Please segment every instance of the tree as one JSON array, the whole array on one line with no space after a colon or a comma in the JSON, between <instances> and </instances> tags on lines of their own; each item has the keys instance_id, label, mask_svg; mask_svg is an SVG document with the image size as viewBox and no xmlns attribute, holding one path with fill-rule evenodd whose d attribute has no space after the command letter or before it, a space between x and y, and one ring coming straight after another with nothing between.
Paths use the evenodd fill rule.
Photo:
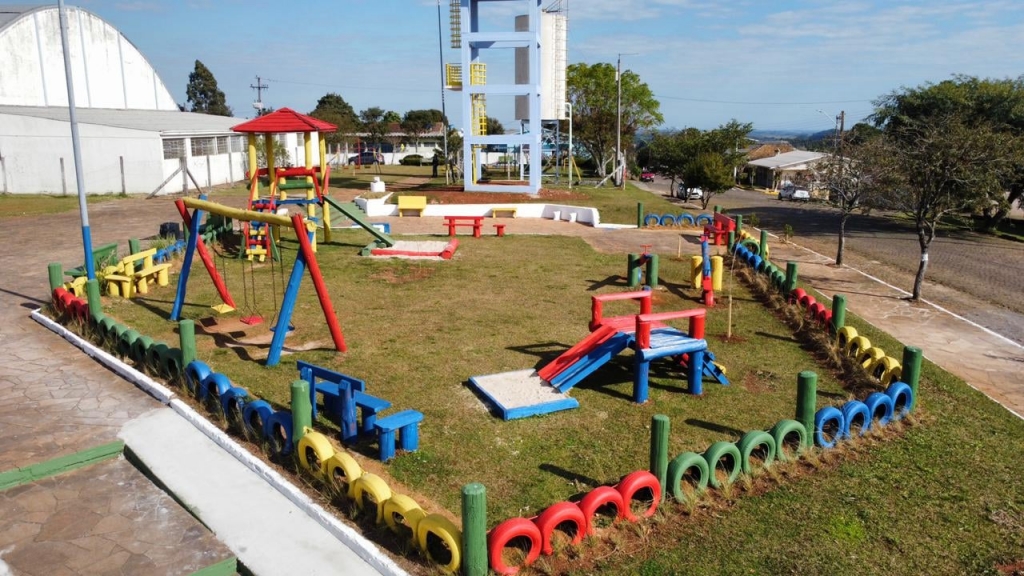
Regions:
<instances>
[{"instance_id":1,"label":"tree","mask_svg":"<svg viewBox=\"0 0 1024 576\"><path fill-rule=\"evenodd\" d=\"M212 73L201 61L195 60L194 71L190 73L186 90L187 101L192 112L224 116L232 116L232 109L226 105L225 94L217 87L217 82Z\"/></svg>"},{"instance_id":2,"label":"tree","mask_svg":"<svg viewBox=\"0 0 1024 576\"><path fill-rule=\"evenodd\" d=\"M739 152L739 143L745 140L752 128L752 124L733 121L709 131L703 131L693 128L662 134L656 134L649 145L651 169L671 181L672 189L676 190L676 180L687 188L700 188L703 192L701 200L703 208L707 208L713 196L729 189L735 184L735 170L744 163L744 155Z\"/></svg>"},{"instance_id":3,"label":"tree","mask_svg":"<svg viewBox=\"0 0 1024 576\"><path fill-rule=\"evenodd\" d=\"M974 210L988 203L988 199L1002 189L1002 183L1019 160L1020 154L1010 137L987 124L971 122L953 114L930 117L927 122L901 120L895 125L886 125L885 148L879 158L887 167L873 184L872 201L880 207L904 212L915 222L921 256L911 298L915 300L921 298L922 285L928 265L930 245L936 234L937 227L945 216L966 210Z\"/></svg>"},{"instance_id":4,"label":"tree","mask_svg":"<svg viewBox=\"0 0 1024 576\"><path fill-rule=\"evenodd\" d=\"M310 112L310 116L328 122L337 126L337 131L325 134L325 140L328 144L336 145L352 141L354 133L358 131L359 121L354 109L339 94L331 92L320 98L314 110Z\"/></svg>"},{"instance_id":5,"label":"tree","mask_svg":"<svg viewBox=\"0 0 1024 576\"><path fill-rule=\"evenodd\" d=\"M496 118L489 115L486 120L486 134L491 135L500 135L505 134L505 129L501 122Z\"/></svg>"},{"instance_id":6,"label":"tree","mask_svg":"<svg viewBox=\"0 0 1024 576\"><path fill-rule=\"evenodd\" d=\"M935 84L930 83L914 88L895 91L875 101L876 110L871 118L876 126L884 128L887 132L895 133L905 126L910 126L941 117L955 116L968 124L988 124L994 131L1018 137L1024 136L1024 76L1013 79L981 79L972 76L956 75L951 79ZM984 228L993 229L1007 216L1012 205L1024 203L1024 167L1005 174L1001 189L993 190L988 203L978 209L985 215Z\"/></svg>"},{"instance_id":7,"label":"tree","mask_svg":"<svg viewBox=\"0 0 1024 576\"><path fill-rule=\"evenodd\" d=\"M401 122L402 118L403 117L394 111L389 110L384 113L383 120L384 124L390 124L394 123L397 124Z\"/></svg>"},{"instance_id":8,"label":"tree","mask_svg":"<svg viewBox=\"0 0 1024 576\"><path fill-rule=\"evenodd\" d=\"M685 175L686 185L691 188L700 188L702 192L701 202L702 208L706 210L713 196L732 188L735 182L732 167L727 164L722 154L711 151L704 151L687 164Z\"/></svg>"},{"instance_id":9,"label":"tree","mask_svg":"<svg viewBox=\"0 0 1024 576\"><path fill-rule=\"evenodd\" d=\"M423 135L431 131L437 123L447 124L441 111L433 109L427 109L425 110L410 110L405 113L401 121L401 130L405 134L407 143L417 144Z\"/></svg>"},{"instance_id":10,"label":"tree","mask_svg":"<svg viewBox=\"0 0 1024 576\"><path fill-rule=\"evenodd\" d=\"M884 172L887 166L886 155L888 153L880 132L870 126L857 130L857 126L867 126L858 123L851 131L857 134L849 144L845 138L835 154L831 154L822 159L817 166L818 177L829 192L828 202L837 208L840 212L837 253L835 261L836 266L842 266L845 246L845 231L849 218L855 210L870 208L870 195L877 184L887 181Z\"/></svg>"},{"instance_id":11,"label":"tree","mask_svg":"<svg viewBox=\"0 0 1024 576\"><path fill-rule=\"evenodd\" d=\"M370 142L375 148L379 147L388 131L385 119L386 113L381 107L373 107L360 111L359 118L361 126L361 131L367 134L366 140Z\"/></svg>"},{"instance_id":12,"label":"tree","mask_svg":"<svg viewBox=\"0 0 1024 576\"><path fill-rule=\"evenodd\" d=\"M617 116L617 95L616 68L609 63L599 63L592 65L577 63L569 66L567 70L567 98L572 105L574 125L574 140L596 163L599 176L606 176L608 163L614 160L615 152ZM622 104L621 109L621 140L625 148L630 148L638 130L652 128L663 121L659 103L648 86L642 82L637 74L628 70L621 73Z\"/></svg>"}]
</instances>

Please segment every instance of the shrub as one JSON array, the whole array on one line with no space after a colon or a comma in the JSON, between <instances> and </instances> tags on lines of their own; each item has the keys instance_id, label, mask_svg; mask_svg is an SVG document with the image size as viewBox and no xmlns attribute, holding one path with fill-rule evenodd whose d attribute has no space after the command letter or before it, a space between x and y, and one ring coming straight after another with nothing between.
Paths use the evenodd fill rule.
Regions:
<instances>
[{"instance_id":1,"label":"shrub","mask_svg":"<svg viewBox=\"0 0 1024 576\"><path fill-rule=\"evenodd\" d=\"M418 154L411 154L404 157L400 160L400 165L411 166L420 166L423 162L423 156Z\"/></svg>"}]
</instances>

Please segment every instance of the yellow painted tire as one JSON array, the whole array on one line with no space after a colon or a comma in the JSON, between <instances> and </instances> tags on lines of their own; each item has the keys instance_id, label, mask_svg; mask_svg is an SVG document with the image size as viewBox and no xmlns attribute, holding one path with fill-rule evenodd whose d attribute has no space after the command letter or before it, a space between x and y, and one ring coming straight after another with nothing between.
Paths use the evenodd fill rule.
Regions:
<instances>
[{"instance_id":1,"label":"yellow painted tire","mask_svg":"<svg viewBox=\"0 0 1024 576\"><path fill-rule=\"evenodd\" d=\"M870 369L871 375L882 383L887 385L889 383L886 379L892 372L895 369L897 373L901 372L901 367L899 361L894 358L889 356L885 356L873 364Z\"/></svg>"},{"instance_id":2,"label":"yellow painted tire","mask_svg":"<svg viewBox=\"0 0 1024 576\"><path fill-rule=\"evenodd\" d=\"M839 348L845 352L847 352L851 341L858 336L858 331L853 326L845 326L839 330L837 334L837 341Z\"/></svg>"},{"instance_id":3,"label":"yellow painted tire","mask_svg":"<svg viewBox=\"0 0 1024 576\"><path fill-rule=\"evenodd\" d=\"M881 382L883 385L888 386L901 380L902 376L902 366L898 363L889 369L882 377Z\"/></svg>"},{"instance_id":4,"label":"yellow painted tire","mask_svg":"<svg viewBox=\"0 0 1024 576\"><path fill-rule=\"evenodd\" d=\"M416 542L417 526L426 514L415 500L405 495L399 494L393 494L384 504L383 509L384 521L391 530L397 534L401 534L403 525L409 528L411 539ZM398 522L397 516L401 517L402 521Z\"/></svg>"},{"instance_id":5,"label":"yellow painted tire","mask_svg":"<svg viewBox=\"0 0 1024 576\"><path fill-rule=\"evenodd\" d=\"M852 357L855 359L859 358L862 352L872 347L870 340L863 336L858 336L850 340L845 351L847 355Z\"/></svg>"},{"instance_id":6,"label":"yellow painted tire","mask_svg":"<svg viewBox=\"0 0 1024 576\"><path fill-rule=\"evenodd\" d=\"M857 358L857 362L861 364L862 367L870 373L872 372L874 365L886 357L885 351L877 347L872 347L865 350L864 349Z\"/></svg>"},{"instance_id":7,"label":"yellow painted tire","mask_svg":"<svg viewBox=\"0 0 1024 576\"><path fill-rule=\"evenodd\" d=\"M444 572L451 573L458 572L461 562L461 530L446 518L437 514L431 514L419 521L417 529L417 545L431 561L439 565ZM439 539L448 550L450 554L450 558L435 558L431 551L434 546L430 546L429 537L430 533Z\"/></svg>"},{"instance_id":8,"label":"yellow painted tire","mask_svg":"<svg viewBox=\"0 0 1024 576\"><path fill-rule=\"evenodd\" d=\"M327 482L344 493L345 496L350 499L354 498L354 483L362 476L363 472L358 463L348 454L344 452L338 451L327 460Z\"/></svg>"},{"instance_id":9,"label":"yellow painted tire","mask_svg":"<svg viewBox=\"0 0 1024 576\"><path fill-rule=\"evenodd\" d=\"M353 499L358 510L363 510L366 504L366 497L369 497L372 501L376 503L376 515L375 522L380 525L384 520L384 503L391 498L391 490L384 480L372 473L363 473L353 484Z\"/></svg>"},{"instance_id":10,"label":"yellow painted tire","mask_svg":"<svg viewBox=\"0 0 1024 576\"><path fill-rule=\"evenodd\" d=\"M335 453L335 449L326 436L317 432L307 432L299 442L297 449L301 466L309 471L319 478L323 480L328 470L328 461ZM311 456L315 456L317 463L315 470L311 461Z\"/></svg>"}]
</instances>

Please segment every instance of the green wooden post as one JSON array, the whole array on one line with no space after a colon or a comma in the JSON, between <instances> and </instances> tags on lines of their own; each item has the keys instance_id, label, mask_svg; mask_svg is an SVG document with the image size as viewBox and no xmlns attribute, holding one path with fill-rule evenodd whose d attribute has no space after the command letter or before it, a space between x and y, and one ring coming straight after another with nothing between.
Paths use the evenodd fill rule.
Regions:
<instances>
[{"instance_id":1,"label":"green wooden post","mask_svg":"<svg viewBox=\"0 0 1024 576\"><path fill-rule=\"evenodd\" d=\"M762 229L760 233L759 256L763 259L767 259L768 245L768 234L767 230Z\"/></svg>"},{"instance_id":2,"label":"green wooden post","mask_svg":"<svg viewBox=\"0 0 1024 576\"><path fill-rule=\"evenodd\" d=\"M89 314L92 322L98 322L103 316L102 305L98 281L94 279L86 281L86 291Z\"/></svg>"},{"instance_id":3,"label":"green wooden post","mask_svg":"<svg viewBox=\"0 0 1024 576\"><path fill-rule=\"evenodd\" d=\"M904 346L901 374L901 380L909 385L912 391L912 398L907 410L912 410L917 404L922 357L923 353L919 347Z\"/></svg>"},{"instance_id":4,"label":"green wooden post","mask_svg":"<svg viewBox=\"0 0 1024 576\"><path fill-rule=\"evenodd\" d=\"M640 280L640 268L638 264L639 259L639 255L635 253L631 253L627 255L627 273L628 287L633 288L638 287Z\"/></svg>"},{"instance_id":5,"label":"green wooden post","mask_svg":"<svg viewBox=\"0 0 1024 576\"><path fill-rule=\"evenodd\" d=\"M804 426L806 434L805 437L805 446L813 446L814 422L816 403L816 396L817 374L812 371L801 371L798 375L798 380L796 420Z\"/></svg>"},{"instance_id":6,"label":"green wooden post","mask_svg":"<svg viewBox=\"0 0 1024 576\"><path fill-rule=\"evenodd\" d=\"M50 289L51 294L55 290L63 285L63 271L61 263L48 263L48 273Z\"/></svg>"},{"instance_id":7,"label":"green wooden post","mask_svg":"<svg viewBox=\"0 0 1024 576\"><path fill-rule=\"evenodd\" d=\"M728 248L730 252L735 251L736 235L736 231L729 231L728 236Z\"/></svg>"},{"instance_id":8,"label":"green wooden post","mask_svg":"<svg viewBox=\"0 0 1024 576\"><path fill-rule=\"evenodd\" d=\"M713 208L713 212L716 214L723 212L720 205L715 205Z\"/></svg>"},{"instance_id":9,"label":"green wooden post","mask_svg":"<svg viewBox=\"0 0 1024 576\"><path fill-rule=\"evenodd\" d=\"M141 250L140 243L139 239L133 238L129 238L129 252L133 255L139 253Z\"/></svg>"},{"instance_id":10,"label":"green wooden post","mask_svg":"<svg viewBox=\"0 0 1024 576\"><path fill-rule=\"evenodd\" d=\"M292 441L294 446L297 446L299 442L305 434L307 429L312 430L312 410L309 389L309 384L306 380L298 379L291 382Z\"/></svg>"},{"instance_id":11,"label":"green wooden post","mask_svg":"<svg viewBox=\"0 0 1024 576\"><path fill-rule=\"evenodd\" d=\"M735 221L736 225L735 230L737 241L741 236L743 225L743 215L739 214L735 216Z\"/></svg>"},{"instance_id":12,"label":"green wooden post","mask_svg":"<svg viewBox=\"0 0 1024 576\"><path fill-rule=\"evenodd\" d=\"M190 319L184 319L179 321L179 347L181 351L182 359L182 368L187 367L190 363L196 359L196 353L195 330L194 321Z\"/></svg>"},{"instance_id":13,"label":"green wooden post","mask_svg":"<svg viewBox=\"0 0 1024 576\"><path fill-rule=\"evenodd\" d=\"M484 485L479 483L469 483L462 488L462 575L467 576L486 576L488 572L486 490Z\"/></svg>"},{"instance_id":14,"label":"green wooden post","mask_svg":"<svg viewBox=\"0 0 1024 576\"><path fill-rule=\"evenodd\" d=\"M832 303L832 317L830 327L833 334L837 334L845 325L846 303L846 297L843 295L834 295Z\"/></svg>"},{"instance_id":15,"label":"green wooden post","mask_svg":"<svg viewBox=\"0 0 1024 576\"><path fill-rule=\"evenodd\" d=\"M659 279L658 277L659 273L659 256L656 254L650 254L647 266L647 285L653 289L658 287Z\"/></svg>"},{"instance_id":16,"label":"green wooden post","mask_svg":"<svg viewBox=\"0 0 1024 576\"><path fill-rule=\"evenodd\" d=\"M661 502L664 502L667 488L668 450L670 431L670 418L666 415L657 414L652 417L651 426L650 455L650 472L658 478L661 488Z\"/></svg>"},{"instance_id":17,"label":"green wooden post","mask_svg":"<svg viewBox=\"0 0 1024 576\"><path fill-rule=\"evenodd\" d=\"M639 229L643 227L644 211L644 204L637 202L637 228Z\"/></svg>"},{"instance_id":18,"label":"green wooden post","mask_svg":"<svg viewBox=\"0 0 1024 576\"><path fill-rule=\"evenodd\" d=\"M791 292L796 288L798 279L798 271L797 262L789 261L786 268L786 277L784 289L784 293L788 297Z\"/></svg>"}]
</instances>

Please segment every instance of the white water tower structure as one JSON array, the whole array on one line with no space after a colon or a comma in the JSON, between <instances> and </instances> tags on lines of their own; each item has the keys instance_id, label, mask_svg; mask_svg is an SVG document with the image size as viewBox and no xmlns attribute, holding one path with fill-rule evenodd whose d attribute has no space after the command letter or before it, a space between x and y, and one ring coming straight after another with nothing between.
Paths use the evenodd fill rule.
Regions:
<instances>
[{"instance_id":1,"label":"white water tower structure","mask_svg":"<svg viewBox=\"0 0 1024 576\"><path fill-rule=\"evenodd\" d=\"M465 191L539 193L543 164L543 121L565 118L566 17L562 9L563 0L556 0L546 8L542 8L542 0L451 0L452 48L461 48L461 66L446 66L446 88L462 92L464 187ZM506 156L516 150L521 180L504 184L481 182L485 152L487 146L505 146ZM525 122L521 134L487 134L487 96L513 99L516 119ZM493 10L481 17L481 8L501 1L503 9L495 13L520 12L513 23L486 31L481 25L482 20L494 26ZM492 66L489 74L486 55L509 49L514 50L514 65L499 73L501 66ZM500 55L495 54L495 61L501 61Z\"/></svg>"}]
</instances>

